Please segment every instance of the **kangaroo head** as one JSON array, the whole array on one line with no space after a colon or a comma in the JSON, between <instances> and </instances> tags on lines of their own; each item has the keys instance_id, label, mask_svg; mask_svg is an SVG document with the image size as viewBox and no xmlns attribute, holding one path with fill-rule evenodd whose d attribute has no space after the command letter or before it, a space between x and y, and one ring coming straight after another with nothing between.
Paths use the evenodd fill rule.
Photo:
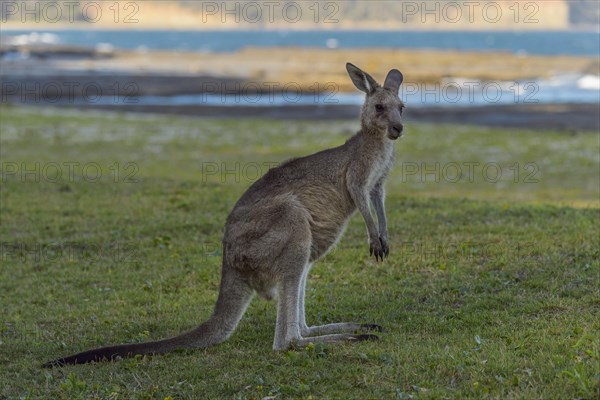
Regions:
<instances>
[{"instance_id":1,"label":"kangaroo head","mask_svg":"<svg viewBox=\"0 0 600 400\"><path fill-rule=\"evenodd\" d=\"M401 72L395 69L390 70L384 82L383 86L379 85L371 76L357 67L350 63L346 63L346 67L350 77L357 88L366 93L366 98L361 111L361 123L363 130L395 140L402 135L403 127L401 119L404 104L399 98L398 93L400 85L403 80L403 76Z\"/></svg>"}]
</instances>

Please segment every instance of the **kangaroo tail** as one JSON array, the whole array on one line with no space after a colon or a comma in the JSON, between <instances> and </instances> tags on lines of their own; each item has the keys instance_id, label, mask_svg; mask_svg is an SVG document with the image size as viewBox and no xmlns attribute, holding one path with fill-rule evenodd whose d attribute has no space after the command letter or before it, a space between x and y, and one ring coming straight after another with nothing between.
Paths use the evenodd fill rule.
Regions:
<instances>
[{"instance_id":1,"label":"kangaroo tail","mask_svg":"<svg viewBox=\"0 0 600 400\"><path fill-rule=\"evenodd\" d=\"M71 364L79 364L111 360L120 357L124 358L148 354L162 354L181 349L188 349L205 348L225 341L234 330L245 311L253 295L253 291L246 283L234 276L234 271L224 269L218 298L213 315L206 321L193 330L183 334L170 338L151 342L120 345L98 348L48 362L42 365L43 368L49 368Z\"/></svg>"}]
</instances>

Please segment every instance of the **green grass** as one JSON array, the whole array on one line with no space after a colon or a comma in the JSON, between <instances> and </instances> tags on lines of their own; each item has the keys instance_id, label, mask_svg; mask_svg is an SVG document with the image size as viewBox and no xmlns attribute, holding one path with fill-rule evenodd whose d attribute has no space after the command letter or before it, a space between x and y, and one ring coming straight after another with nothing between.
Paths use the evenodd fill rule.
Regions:
<instances>
[{"instance_id":1,"label":"green grass","mask_svg":"<svg viewBox=\"0 0 600 400\"><path fill-rule=\"evenodd\" d=\"M600 271L599 146L597 133L577 134L456 126L408 125L406 137L398 142L398 163L389 180L387 201L391 254L383 264L369 258L363 221L356 215L338 247L312 269L307 292L307 317L310 324L346 321L378 323L386 327L380 341L340 346L310 346L302 351L271 352L275 320L275 304L256 298L229 342L204 350L48 370L39 369L41 362L96 346L161 338L191 328L209 316L218 292L221 239L226 215L254 177L275 162L342 143L356 128L356 121L315 123L251 120L233 121L127 115L3 107L0 116L2 164L0 302L0 398L215 399L311 398L315 399L504 398L596 398L600 393ZM476 176L453 183L454 175L431 174L424 179L410 170L424 161L429 169L436 163L498 163L503 177L496 182ZM526 163L535 163L535 182L524 181ZM102 178L92 182L96 164L102 168ZM33 170L39 162L38 172L23 175L23 168ZM522 170L515 183L514 163ZM54 180L57 165L64 175Z\"/></svg>"}]
</instances>

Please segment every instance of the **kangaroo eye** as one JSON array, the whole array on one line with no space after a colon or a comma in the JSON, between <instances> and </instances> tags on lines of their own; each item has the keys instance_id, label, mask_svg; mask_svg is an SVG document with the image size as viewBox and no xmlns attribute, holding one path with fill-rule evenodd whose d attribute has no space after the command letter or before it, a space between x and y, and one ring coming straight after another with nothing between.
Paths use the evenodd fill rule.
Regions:
<instances>
[{"instance_id":1,"label":"kangaroo eye","mask_svg":"<svg viewBox=\"0 0 600 400\"><path fill-rule=\"evenodd\" d=\"M375 108L377 112L381 112L385 109L383 105L379 104L377 104L376 103Z\"/></svg>"}]
</instances>

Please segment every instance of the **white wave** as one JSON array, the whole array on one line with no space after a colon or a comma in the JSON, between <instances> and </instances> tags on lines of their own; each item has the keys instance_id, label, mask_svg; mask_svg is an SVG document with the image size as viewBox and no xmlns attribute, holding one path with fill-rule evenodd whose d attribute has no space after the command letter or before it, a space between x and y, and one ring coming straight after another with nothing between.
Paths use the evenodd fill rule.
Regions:
<instances>
[{"instance_id":1,"label":"white wave","mask_svg":"<svg viewBox=\"0 0 600 400\"><path fill-rule=\"evenodd\" d=\"M578 80L577 83L578 88L585 90L593 90L597 91L600 90L600 76L592 75L585 75Z\"/></svg>"},{"instance_id":2,"label":"white wave","mask_svg":"<svg viewBox=\"0 0 600 400\"><path fill-rule=\"evenodd\" d=\"M42 33L32 32L32 33L13 36L8 39L9 44L17 46L37 44L58 44L60 41L58 36L54 34L50 33Z\"/></svg>"},{"instance_id":3,"label":"white wave","mask_svg":"<svg viewBox=\"0 0 600 400\"><path fill-rule=\"evenodd\" d=\"M407 83L401 86L400 96L408 104L415 106L489 105L494 104L545 103L599 103L600 78L598 75L570 73L568 74L560 74L546 78L512 81L487 81L457 77L446 77L438 85Z\"/></svg>"}]
</instances>

